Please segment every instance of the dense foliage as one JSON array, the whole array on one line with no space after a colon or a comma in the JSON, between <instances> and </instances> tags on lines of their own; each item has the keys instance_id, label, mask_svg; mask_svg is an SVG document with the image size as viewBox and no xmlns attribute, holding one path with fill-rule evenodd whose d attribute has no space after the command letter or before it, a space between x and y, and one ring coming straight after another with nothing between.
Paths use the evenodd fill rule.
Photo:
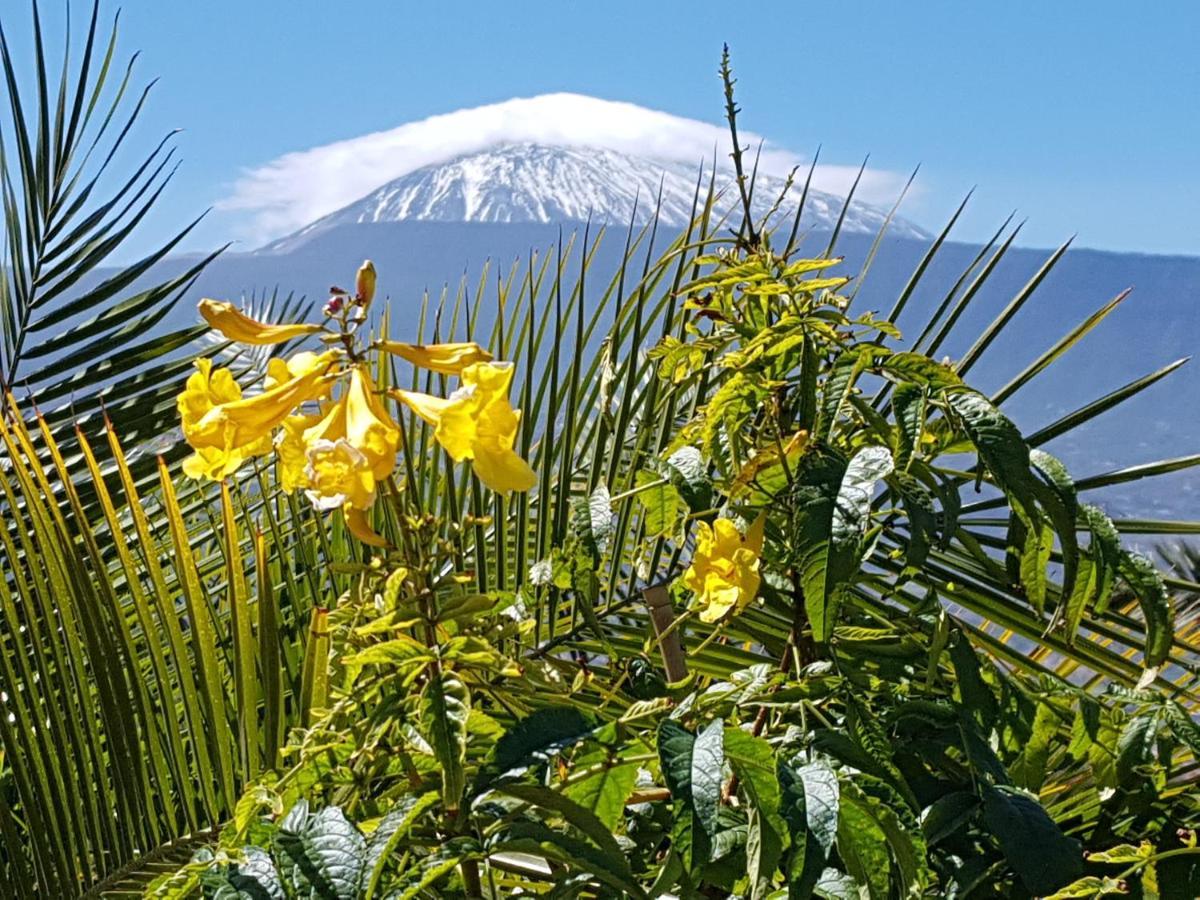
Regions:
<instances>
[{"instance_id":1,"label":"dense foliage","mask_svg":"<svg viewBox=\"0 0 1200 900\"><path fill-rule=\"evenodd\" d=\"M1077 343L1116 305L1110 301L989 396L971 387L971 370L1062 254L1062 247L957 361L937 358L943 343L1009 244L987 247L921 325L899 328L948 225L886 315L859 308L857 285L836 254L838 234L809 247L800 221L755 220L727 60L722 69L742 222L714 221L716 175L697 182L693 226L662 250L655 227L629 232L621 269L598 290L587 274L599 240L588 233L479 286L424 303L417 326L396 323L370 265L311 322L262 323L226 303L203 301L200 313L234 347L275 347L278 356L233 355L223 368L203 356L185 384L166 377L192 457L139 466L110 422L101 453L13 403L0 424L4 641L0 662L7 716L0 718L0 887L5 896L316 897L1004 897L1195 896L1200 893L1193 623L1178 624L1171 591L1200 589L1179 572L1165 577L1124 536L1197 530L1189 524L1111 518L1083 491L1181 467L1173 460L1077 482L1042 445L1158 381L1159 371L1024 436L1002 411L1003 401ZM115 306L134 328L141 305Z\"/></svg>"}]
</instances>

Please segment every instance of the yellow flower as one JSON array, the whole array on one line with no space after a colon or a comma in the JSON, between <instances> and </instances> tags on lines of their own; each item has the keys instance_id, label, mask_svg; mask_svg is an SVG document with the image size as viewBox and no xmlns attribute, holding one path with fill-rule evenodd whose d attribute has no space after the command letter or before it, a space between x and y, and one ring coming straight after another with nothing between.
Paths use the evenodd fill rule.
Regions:
<instances>
[{"instance_id":1,"label":"yellow flower","mask_svg":"<svg viewBox=\"0 0 1200 900\"><path fill-rule=\"evenodd\" d=\"M280 357L273 357L268 360L265 387L268 390L281 385L295 378L302 377L315 369L328 367L329 354L319 354L309 351L300 351L286 361ZM332 388L332 380L324 385L324 389L320 397L328 396Z\"/></svg>"},{"instance_id":2,"label":"yellow flower","mask_svg":"<svg viewBox=\"0 0 1200 900\"><path fill-rule=\"evenodd\" d=\"M356 366L352 371L349 385L344 400L345 407L344 420L345 436L348 442L366 457L372 472L376 480L383 480L392 472L395 466L400 433L397 426L388 413L376 391L370 375L364 366Z\"/></svg>"},{"instance_id":3,"label":"yellow flower","mask_svg":"<svg viewBox=\"0 0 1200 900\"><path fill-rule=\"evenodd\" d=\"M176 399L184 436L198 451L183 462L183 470L189 477L220 480L235 471L245 459L268 452L270 448L269 439L258 438L239 445L221 446L199 446L192 439L201 432L200 423L216 409L226 404L242 401L242 391L228 369L213 370L211 359L204 358L195 360L196 372L189 377L184 390Z\"/></svg>"},{"instance_id":4,"label":"yellow flower","mask_svg":"<svg viewBox=\"0 0 1200 900\"><path fill-rule=\"evenodd\" d=\"M305 432L321 420L317 417L303 416L290 416L283 421L281 431L275 436L275 445L280 483L283 490L287 492L310 487L306 473L307 461L307 444L305 440Z\"/></svg>"},{"instance_id":5,"label":"yellow flower","mask_svg":"<svg viewBox=\"0 0 1200 900\"><path fill-rule=\"evenodd\" d=\"M400 431L376 394L371 378L365 367L357 366L352 370L348 388L337 401L327 406L322 416L301 422L285 420L283 436L277 444L284 488L303 487L317 509L331 509L348 504L359 509L367 508L374 498L377 483L390 475L395 466ZM303 469L298 468L302 457Z\"/></svg>"},{"instance_id":6,"label":"yellow flower","mask_svg":"<svg viewBox=\"0 0 1200 900\"><path fill-rule=\"evenodd\" d=\"M527 463L513 450L520 414L512 408L508 396L513 374L512 363L480 362L465 367L461 374L462 386L446 399L405 391L395 391L395 395L418 415L436 427L435 437L455 462L472 459L474 471L485 485L497 492L524 491L531 489L536 482L536 475Z\"/></svg>"},{"instance_id":7,"label":"yellow flower","mask_svg":"<svg viewBox=\"0 0 1200 900\"><path fill-rule=\"evenodd\" d=\"M227 451L219 448L201 448L183 461L182 468L185 475L194 479L207 478L216 481L222 480L237 469L248 455L238 450Z\"/></svg>"},{"instance_id":8,"label":"yellow flower","mask_svg":"<svg viewBox=\"0 0 1200 900\"><path fill-rule=\"evenodd\" d=\"M414 365L444 374L459 375L466 366L481 362L490 362L493 358L490 352L474 342L451 343L427 345L411 344L389 341L380 341L377 345L379 349L400 357Z\"/></svg>"},{"instance_id":9,"label":"yellow flower","mask_svg":"<svg viewBox=\"0 0 1200 900\"><path fill-rule=\"evenodd\" d=\"M197 371L188 378L184 391L177 397L177 406L185 432L196 423L216 405L241 399L242 395L241 389L228 369L219 369L214 373L212 369L212 359L201 358L193 361Z\"/></svg>"},{"instance_id":10,"label":"yellow flower","mask_svg":"<svg viewBox=\"0 0 1200 900\"><path fill-rule=\"evenodd\" d=\"M699 620L708 623L717 622L731 611L740 612L756 597L761 581L759 570L763 539L764 517L760 515L744 538L730 519L716 519L712 527L703 522L698 522L695 546L690 566L683 576L683 584L696 594L692 605L699 609Z\"/></svg>"},{"instance_id":11,"label":"yellow flower","mask_svg":"<svg viewBox=\"0 0 1200 900\"><path fill-rule=\"evenodd\" d=\"M213 406L189 427L185 416L184 435L194 449L215 448L228 450L245 446L269 438L272 431L278 426L301 404L325 395L335 375L328 373L338 354L333 350L317 356L310 354L296 374L287 381L273 382L271 387L250 398L233 399ZM181 411L185 400L181 395Z\"/></svg>"},{"instance_id":12,"label":"yellow flower","mask_svg":"<svg viewBox=\"0 0 1200 900\"><path fill-rule=\"evenodd\" d=\"M309 443L307 450L307 465L305 473L309 486L305 493L317 509L327 510L345 506L366 510L374 502L376 481L366 456L344 438L333 441L322 438Z\"/></svg>"},{"instance_id":13,"label":"yellow flower","mask_svg":"<svg viewBox=\"0 0 1200 900\"><path fill-rule=\"evenodd\" d=\"M198 306L200 313L210 326L231 340L250 345L269 345L322 331L322 326L317 324L304 324L272 325L255 320L234 307L232 303L210 299L202 299Z\"/></svg>"}]
</instances>

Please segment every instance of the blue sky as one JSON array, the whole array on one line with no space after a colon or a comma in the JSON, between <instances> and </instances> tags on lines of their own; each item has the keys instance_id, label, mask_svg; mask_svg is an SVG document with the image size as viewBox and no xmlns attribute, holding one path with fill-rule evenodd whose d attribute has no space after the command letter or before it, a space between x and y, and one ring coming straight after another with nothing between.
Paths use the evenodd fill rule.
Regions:
<instances>
[{"instance_id":1,"label":"blue sky","mask_svg":"<svg viewBox=\"0 0 1200 900\"><path fill-rule=\"evenodd\" d=\"M1158 2L1151 9L1118 2L884 2L715 4L705 2L491 3L282 0L210 0L200 3L124 0L122 48L141 50L140 73L161 77L142 125L143 141L172 126L187 129L178 141L185 162L155 224L178 222L229 195L239 174L279 156L457 109L554 91L580 92L717 123L722 113L716 70L722 40L733 52L745 125L781 147L806 156L821 143L823 161L855 165L869 152L873 168L904 174L922 164L918 196L904 208L909 217L931 229L941 225L970 186L978 189L959 236L982 239L1013 209L1028 219L1022 243L1049 247L1077 231L1082 246L1200 255L1200 127L1196 113L1200 87L1200 3ZM238 213L218 210L196 235L191 246L214 244L238 233Z\"/></svg>"}]
</instances>

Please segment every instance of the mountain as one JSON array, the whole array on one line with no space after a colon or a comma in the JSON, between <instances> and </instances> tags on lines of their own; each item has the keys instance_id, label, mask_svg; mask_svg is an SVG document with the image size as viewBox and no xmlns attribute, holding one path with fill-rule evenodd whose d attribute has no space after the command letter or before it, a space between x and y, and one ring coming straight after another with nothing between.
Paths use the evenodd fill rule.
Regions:
<instances>
[{"instance_id":1,"label":"mountain","mask_svg":"<svg viewBox=\"0 0 1200 900\"><path fill-rule=\"evenodd\" d=\"M522 223L594 222L618 225L647 222L658 204L660 226L679 230L690 221L701 166L626 153L599 147L558 146L530 143L507 143L416 169L381 186L360 199L263 248L267 252L287 252L303 245L315 235L343 225L413 221ZM755 181L755 216L765 216L779 197L787 193L776 214L785 221L795 214L803 183L789 185L785 179L759 172ZM810 190L803 221L810 228L833 230L845 201L828 193ZM865 203L852 202L842 225L847 233L877 233L887 217L887 211ZM729 213L737 197L731 170L720 169L716 179L718 214ZM888 229L895 237L922 238L928 235L908 220L895 218Z\"/></svg>"}]
</instances>

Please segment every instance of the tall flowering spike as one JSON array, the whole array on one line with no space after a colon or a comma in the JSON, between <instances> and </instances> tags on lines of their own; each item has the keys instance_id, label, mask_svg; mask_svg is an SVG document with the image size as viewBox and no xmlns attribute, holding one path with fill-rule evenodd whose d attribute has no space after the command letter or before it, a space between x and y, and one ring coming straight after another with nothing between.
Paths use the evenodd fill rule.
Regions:
<instances>
[{"instance_id":1,"label":"tall flowering spike","mask_svg":"<svg viewBox=\"0 0 1200 900\"><path fill-rule=\"evenodd\" d=\"M335 350L308 359L305 368L292 377L250 398L233 399L213 406L196 421L189 424L185 418L183 430L186 439L195 449L208 448L231 449L245 446L267 438L303 402L316 399L327 393L329 385L336 376L331 371L339 354ZM181 409L184 402L185 391L180 399Z\"/></svg>"},{"instance_id":2,"label":"tall flowering spike","mask_svg":"<svg viewBox=\"0 0 1200 900\"><path fill-rule=\"evenodd\" d=\"M377 277L375 268L371 260L365 260L357 272L355 285L356 295L355 299L361 305L365 307L369 306L375 296Z\"/></svg>"},{"instance_id":3,"label":"tall flowering spike","mask_svg":"<svg viewBox=\"0 0 1200 900\"><path fill-rule=\"evenodd\" d=\"M249 345L268 345L280 343L321 331L322 325L305 323L278 325L263 323L246 315L228 302L203 298L198 305L200 313L209 325L230 340Z\"/></svg>"},{"instance_id":4,"label":"tall flowering spike","mask_svg":"<svg viewBox=\"0 0 1200 900\"><path fill-rule=\"evenodd\" d=\"M393 391L394 395L418 415L435 426L435 437L455 462L471 460L476 474L485 485L500 493L530 490L537 482L535 471L513 449L520 419L519 411L513 409L508 399L513 373L512 363L480 362L465 367L461 374L462 386L446 399L408 391Z\"/></svg>"},{"instance_id":5,"label":"tall flowering spike","mask_svg":"<svg viewBox=\"0 0 1200 900\"><path fill-rule=\"evenodd\" d=\"M760 569L765 519L760 515L743 537L730 519L716 519L711 527L705 522L697 522L696 541L691 564L682 577L683 584L694 592L693 607L699 610L699 620L708 623L717 622L728 614L741 612L756 596L761 582Z\"/></svg>"},{"instance_id":6,"label":"tall flowering spike","mask_svg":"<svg viewBox=\"0 0 1200 900\"><path fill-rule=\"evenodd\" d=\"M416 366L447 375L459 375L466 366L481 362L489 362L493 360L492 354L475 342L450 343L425 345L388 341L381 341L376 345L383 351L400 357Z\"/></svg>"}]
</instances>

